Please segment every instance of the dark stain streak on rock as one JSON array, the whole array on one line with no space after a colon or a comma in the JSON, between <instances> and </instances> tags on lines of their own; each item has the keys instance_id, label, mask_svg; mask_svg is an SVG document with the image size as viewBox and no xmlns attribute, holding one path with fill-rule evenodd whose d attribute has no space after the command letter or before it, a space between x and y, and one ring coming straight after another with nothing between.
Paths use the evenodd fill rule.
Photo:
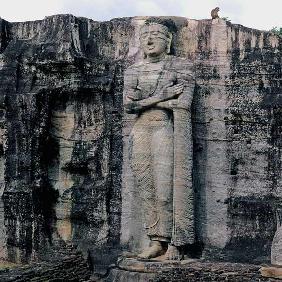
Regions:
<instances>
[{"instance_id":1,"label":"dark stain streak on rock","mask_svg":"<svg viewBox=\"0 0 282 282\"><path fill-rule=\"evenodd\" d=\"M123 131L130 121L123 120L123 81L124 69L142 57L136 36L142 20L138 18L115 19L107 22L99 22L70 15L56 15L34 22L10 23L0 18L0 183L3 191L4 213L3 217L4 233L0 233L1 257L16 262L49 261L60 256L73 243L91 262L96 272L103 273L127 245L121 234L126 233L122 224L122 192ZM195 67L197 86L192 112L194 149L193 181L196 198L196 235L205 259L259 263L269 262L271 241L276 230L276 208L281 200L281 140L282 125L281 70L281 38L269 33L232 24L221 19L196 21L172 17L177 29L173 44L175 53L193 61ZM142 241L141 232L129 238L137 245ZM89 277L85 266L79 257L84 273L81 277ZM179 277L191 277L184 271L180 271ZM160 273L158 281L166 281ZM196 275L207 275L193 270Z\"/></svg>"}]
</instances>

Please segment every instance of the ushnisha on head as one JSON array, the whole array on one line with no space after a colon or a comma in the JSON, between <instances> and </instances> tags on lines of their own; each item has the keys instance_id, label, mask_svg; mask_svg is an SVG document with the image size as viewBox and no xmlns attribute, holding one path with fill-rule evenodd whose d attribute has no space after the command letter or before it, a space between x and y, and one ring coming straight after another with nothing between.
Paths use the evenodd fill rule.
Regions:
<instances>
[{"instance_id":1,"label":"ushnisha on head","mask_svg":"<svg viewBox=\"0 0 282 282\"><path fill-rule=\"evenodd\" d=\"M170 53L171 44L172 40L172 35L169 30L167 26L157 23L151 22L143 25L140 30L140 38L141 48L142 48L144 52L145 58L158 58Z\"/></svg>"}]
</instances>

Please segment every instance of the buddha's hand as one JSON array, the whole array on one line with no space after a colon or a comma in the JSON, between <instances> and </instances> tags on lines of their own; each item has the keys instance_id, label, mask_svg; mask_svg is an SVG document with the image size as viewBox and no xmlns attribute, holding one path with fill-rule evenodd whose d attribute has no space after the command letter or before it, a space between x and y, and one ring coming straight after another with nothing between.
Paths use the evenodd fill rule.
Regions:
<instances>
[{"instance_id":1,"label":"buddha's hand","mask_svg":"<svg viewBox=\"0 0 282 282\"><path fill-rule=\"evenodd\" d=\"M172 99L168 101L167 101L170 107L172 108L177 107L179 103L178 99Z\"/></svg>"},{"instance_id":2,"label":"buddha's hand","mask_svg":"<svg viewBox=\"0 0 282 282\"><path fill-rule=\"evenodd\" d=\"M171 83L170 83L163 88L163 96L165 100L167 100L171 99L176 98L182 93L183 93L184 88L184 84L181 82L174 85Z\"/></svg>"},{"instance_id":3,"label":"buddha's hand","mask_svg":"<svg viewBox=\"0 0 282 282\"><path fill-rule=\"evenodd\" d=\"M127 113L135 113L141 110L142 108L140 104L138 102L134 101L128 101L124 106Z\"/></svg>"},{"instance_id":4,"label":"buddha's hand","mask_svg":"<svg viewBox=\"0 0 282 282\"><path fill-rule=\"evenodd\" d=\"M179 102L178 99L172 99L162 102L158 103L157 106L163 108L172 110L178 107Z\"/></svg>"}]
</instances>

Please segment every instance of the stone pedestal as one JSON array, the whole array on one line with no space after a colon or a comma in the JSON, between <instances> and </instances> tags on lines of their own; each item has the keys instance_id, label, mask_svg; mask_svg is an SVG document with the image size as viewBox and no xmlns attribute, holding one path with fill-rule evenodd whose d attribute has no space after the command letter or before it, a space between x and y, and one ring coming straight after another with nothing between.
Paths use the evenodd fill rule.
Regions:
<instances>
[{"instance_id":1,"label":"stone pedestal","mask_svg":"<svg viewBox=\"0 0 282 282\"><path fill-rule=\"evenodd\" d=\"M149 281L157 281L159 275L168 272L170 272L179 268L184 268L190 264L198 260L189 259L181 261L168 261L162 260L162 257L158 257L157 259L147 260L141 260L133 258L119 258L116 268L112 269L110 274L104 282L116 281L129 282L134 281L138 282Z\"/></svg>"},{"instance_id":2,"label":"stone pedestal","mask_svg":"<svg viewBox=\"0 0 282 282\"><path fill-rule=\"evenodd\" d=\"M107 278L102 281L107 282L145 282L149 281L160 282L171 282L175 281L179 282L210 281L229 281L233 282L242 281L261 281L259 282L268 281L282 281L270 278L265 278L259 273L260 265L253 265L232 263L206 262L199 259L188 259L181 261L165 261L151 260L145 261L132 258L119 258L116 266L111 269Z\"/></svg>"},{"instance_id":3,"label":"stone pedestal","mask_svg":"<svg viewBox=\"0 0 282 282\"><path fill-rule=\"evenodd\" d=\"M262 267L260 270L262 276L268 278L279 279L280 282L282 278L282 267Z\"/></svg>"}]
</instances>

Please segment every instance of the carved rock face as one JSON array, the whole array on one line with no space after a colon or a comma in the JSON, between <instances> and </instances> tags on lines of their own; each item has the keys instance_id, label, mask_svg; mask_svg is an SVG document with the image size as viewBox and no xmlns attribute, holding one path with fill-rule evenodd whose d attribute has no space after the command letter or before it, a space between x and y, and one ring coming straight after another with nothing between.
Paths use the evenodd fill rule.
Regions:
<instances>
[{"instance_id":1,"label":"carved rock face","mask_svg":"<svg viewBox=\"0 0 282 282\"><path fill-rule=\"evenodd\" d=\"M140 36L141 46L145 54L146 55L150 57L156 57L164 53L166 53L170 46L169 34L165 27L159 24L152 24L150 25L146 25L142 28Z\"/></svg>"},{"instance_id":2,"label":"carved rock face","mask_svg":"<svg viewBox=\"0 0 282 282\"><path fill-rule=\"evenodd\" d=\"M93 258L93 262L113 263L118 253L119 245L133 247L137 250L148 244L143 229L140 203L133 187L133 176L127 168L128 143L123 141L123 137L128 139L133 120L123 116L123 79L125 66L142 59L138 40L140 27L148 17L117 19L107 22L100 22L68 15L56 15L40 21L21 23L10 23L0 20L0 80L0 128L6 128L3 157L0 156L0 182L5 181L4 208L0 208L0 255L26 261L30 256L34 259L47 255L59 233L63 239L68 238L70 225L64 225L65 211L71 211L72 241ZM193 178L195 182L195 222L197 238L204 248L203 255L206 259L264 263L270 259L270 248L276 228L275 203L280 203L282 194L281 161L282 107L281 98L281 39L271 33L251 29L221 20L195 20L173 17L177 31L174 35L173 47L175 55L185 57L184 63L175 65L178 74L190 71L188 60L193 60L198 84L191 114L193 121ZM70 178L63 177L68 173L75 180L70 208L62 202L61 214L63 229L50 222L55 215L54 206L57 192L51 187L50 167L57 170L67 156L53 138L55 133L74 142L71 166L66 166L69 171L61 171L58 183L70 185ZM160 28L155 39L168 47L170 38ZM144 66L137 65L129 73L136 86L142 86L135 72ZM68 105L73 105L73 115L62 117L54 115L52 111L65 112ZM164 81L176 81L170 72L164 72ZM161 59L155 68L155 79L162 65ZM75 133L74 137L65 136L69 130ZM7 114L3 115L1 108L6 109ZM65 144L63 150L68 150L69 145ZM8 240L9 253L5 252ZM151 93L144 86L143 92ZM140 99L137 89L136 100ZM156 29L150 26L150 32ZM125 178L130 180L123 184Z\"/></svg>"}]
</instances>

